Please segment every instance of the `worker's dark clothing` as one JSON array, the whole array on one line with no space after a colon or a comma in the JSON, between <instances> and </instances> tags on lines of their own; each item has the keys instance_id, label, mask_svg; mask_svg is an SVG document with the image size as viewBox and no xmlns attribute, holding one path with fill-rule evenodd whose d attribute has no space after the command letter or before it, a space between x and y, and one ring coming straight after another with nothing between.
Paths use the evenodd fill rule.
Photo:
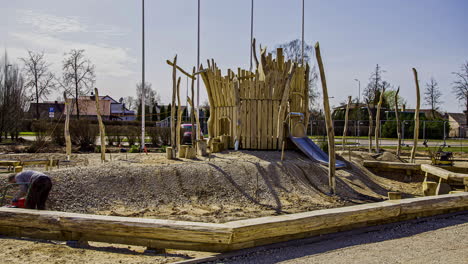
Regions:
<instances>
[{"instance_id":1,"label":"worker's dark clothing","mask_svg":"<svg viewBox=\"0 0 468 264\"><path fill-rule=\"evenodd\" d=\"M27 171L19 173L15 176L16 183L29 183L20 185L20 188L23 193L27 191L26 204L26 208L31 209L45 210L45 204L47 200L50 191L52 187L52 183L50 177L42 173L34 171Z\"/></svg>"}]
</instances>

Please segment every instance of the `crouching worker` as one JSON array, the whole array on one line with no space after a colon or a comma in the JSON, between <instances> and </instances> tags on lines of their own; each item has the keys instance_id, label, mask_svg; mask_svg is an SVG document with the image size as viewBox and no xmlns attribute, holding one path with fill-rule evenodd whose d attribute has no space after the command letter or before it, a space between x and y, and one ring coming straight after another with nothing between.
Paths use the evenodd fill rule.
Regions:
<instances>
[{"instance_id":1,"label":"crouching worker","mask_svg":"<svg viewBox=\"0 0 468 264\"><path fill-rule=\"evenodd\" d=\"M52 186L52 182L50 177L40 172L34 171L26 171L16 174L10 175L8 179L9 183L25 183L19 185L19 190L16 194L13 201L14 201L26 196L26 209L32 209L45 210L45 204Z\"/></svg>"}]
</instances>

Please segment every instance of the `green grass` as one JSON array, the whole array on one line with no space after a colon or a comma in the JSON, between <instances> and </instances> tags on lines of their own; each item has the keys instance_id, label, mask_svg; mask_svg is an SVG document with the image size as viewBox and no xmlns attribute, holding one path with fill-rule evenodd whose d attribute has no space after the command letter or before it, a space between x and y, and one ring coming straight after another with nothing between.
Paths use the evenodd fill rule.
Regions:
<instances>
[{"instance_id":1,"label":"green grass","mask_svg":"<svg viewBox=\"0 0 468 264\"><path fill-rule=\"evenodd\" d=\"M19 135L22 136L36 136L37 133L35 132L20 132Z\"/></svg>"}]
</instances>

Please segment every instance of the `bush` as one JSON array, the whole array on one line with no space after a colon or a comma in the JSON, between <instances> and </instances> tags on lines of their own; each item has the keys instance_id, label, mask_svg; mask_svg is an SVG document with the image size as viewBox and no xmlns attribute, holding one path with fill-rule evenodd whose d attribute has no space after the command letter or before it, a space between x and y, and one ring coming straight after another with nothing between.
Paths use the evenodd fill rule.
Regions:
<instances>
[{"instance_id":1,"label":"bush","mask_svg":"<svg viewBox=\"0 0 468 264\"><path fill-rule=\"evenodd\" d=\"M30 153L34 153L38 152L44 148L47 144L47 134L49 125L46 121L42 120L35 122L31 125L33 132L36 132L35 141L25 150Z\"/></svg>"},{"instance_id":2,"label":"bush","mask_svg":"<svg viewBox=\"0 0 468 264\"><path fill-rule=\"evenodd\" d=\"M125 132L129 146L134 146L137 141L141 136L140 135L140 131L138 127L130 126L129 126L125 128Z\"/></svg>"},{"instance_id":3,"label":"bush","mask_svg":"<svg viewBox=\"0 0 468 264\"><path fill-rule=\"evenodd\" d=\"M52 127L50 132L51 134L51 138L54 143L60 146L64 146L65 145L64 126L60 124L52 124Z\"/></svg>"},{"instance_id":4,"label":"bush","mask_svg":"<svg viewBox=\"0 0 468 264\"><path fill-rule=\"evenodd\" d=\"M169 145L170 140L171 136L171 129L168 127L156 127L155 129L157 132L159 136L160 140L160 144L163 145Z\"/></svg>"},{"instance_id":5,"label":"bush","mask_svg":"<svg viewBox=\"0 0 468 264\"><path fill-rule=\"evenodd\" d=\"M139 153L140 151L139 147L135 145L132 145L132 146L129 151L129 153Z\"/></svg>"},{"instance_id":6,"label":"bush","mask_svg":"<svg viewBox=\"0 0 468 264\"><path fill-rule=\"evenodd\" d=\"M73 120L73 122L70 122L70 134L72 143L79 146L81 151L93 151L93 146L99 133L97 126L92 124L87 120Z\"/></svg>"},{"instance_id":7,"label":"bush","mask_svg":"<svg viewBox=\"0 0 468 264\"><path fill-rule=\"evenodd\" d=\"M321 141L319 144L319 146L324 152L328 154L328 141Z\"/></svg>"},{"instance_id":8,"label":"bush","mask_svg":"<svg viewBox=\"0 0 468 264\"><path fill-rule=\"evenodd\" d=\"M158 132L156 127L149 127L151 128L147 128L147 134L150 138L151 143L154 147L159 146L160 146L160 142L161 142L159 133Z\"/></svg>"}]
</instances>

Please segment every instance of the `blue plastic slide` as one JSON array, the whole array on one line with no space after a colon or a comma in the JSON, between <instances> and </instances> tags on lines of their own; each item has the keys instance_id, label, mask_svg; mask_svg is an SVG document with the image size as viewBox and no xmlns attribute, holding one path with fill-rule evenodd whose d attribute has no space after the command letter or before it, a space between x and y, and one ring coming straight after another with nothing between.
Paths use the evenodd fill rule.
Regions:
<instances>
[{"instance_id":1,"label":"blue plastic slide","mask_svg":"<svg viewBox=\"0 0 468 264\"><path fill-rule=\"evenodd\" d=\"M294 137L290 136L290 138L295 145L305 154L310 158L310 159L315 160L324 165L328 166L329 161L329 157L326 153L309 138L307 137ZM346 165L343 161L337 160L336 161L336 167L337 169L346 167Z\"/></svg>"}]
</instances>

